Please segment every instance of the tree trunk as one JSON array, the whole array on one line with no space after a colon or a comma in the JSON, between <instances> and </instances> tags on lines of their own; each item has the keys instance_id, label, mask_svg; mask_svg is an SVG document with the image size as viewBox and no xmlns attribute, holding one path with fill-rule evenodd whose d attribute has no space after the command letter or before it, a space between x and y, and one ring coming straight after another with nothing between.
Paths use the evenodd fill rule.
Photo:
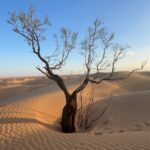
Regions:
<instances>
[{"instance_id":1,"label":"tree trunk","mask_svg":"<svg viewBox=\"0 0 150 150\"><path fill-rule=\"evenodd\" d=\"M67 98L67 102L63 109L62 114L61 122L62 130L64 133L71 133L75 132L75 119L77 108L77 101L76 103L77 99L77 96L69 95Z\"/></svg>"}]
</instances>

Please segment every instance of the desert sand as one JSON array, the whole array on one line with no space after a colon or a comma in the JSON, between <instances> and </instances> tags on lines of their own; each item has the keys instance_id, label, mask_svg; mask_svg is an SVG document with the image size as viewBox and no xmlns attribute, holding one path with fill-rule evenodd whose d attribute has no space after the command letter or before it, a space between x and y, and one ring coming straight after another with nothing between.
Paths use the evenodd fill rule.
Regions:
<instances>
[{"instance_id":1,"label":"desert sand","mask_svg":"<svg viewBox=\"0 0 150 150\"><path fill-rule=\"evenodd\" d=\"M135 73L129 78L123 81L103 82L99 85L94 85L94 101L93 108L90 115L90 119L96 117L103 109L111 94L111 101L104 115L97 121L86 131L77 127L77 133L67 134L61 132L60 121L61 113L64 103L64 96L55 83L43 77L33 77L11 78L0 78L0 150L150 150L150 72L141 72L139 73ZM79 83L79 76L65 76L65 81L70 91L72 91ZM87 88L83 92L84 103L85 109L88 102L88 98L91 88L90 83Z\"/></svg>"}]
</instances>

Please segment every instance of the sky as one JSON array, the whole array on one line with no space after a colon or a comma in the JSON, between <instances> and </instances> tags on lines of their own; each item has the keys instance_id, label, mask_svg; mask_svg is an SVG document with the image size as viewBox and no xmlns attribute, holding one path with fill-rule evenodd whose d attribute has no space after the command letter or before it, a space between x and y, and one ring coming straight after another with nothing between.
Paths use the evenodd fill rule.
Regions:
<instances>
[{"instance_id":1,"label":"sky","mask_svg":"<svg viewBox=\"0 0 150 150\"><path fill-rule=\"evenodd\" d=\"M117 42L123 45L127 45L131 46L127 53L127 57L123 60L121 62L120 70L130 70L140 65L141 61L149 58L149 61L145 67L145 71L150 71L150 4L150 0L12 0L1 0L0 3L0 77L21 76L25 76L42 75L35 67L42 64L38 59L32 52L32 50L22 38L12 31L12 27L6 22L9 18L9 12L15 11L17 12L21 10L27 12L29 7L31 4L35 7L37 16L42 19L46 14L50 19L52 26L47 36L54 33L58 33L61 27L66 27L70 29L79 33L79 39L82 39L86 33L87 29L97 17L104 22L104 26L111 32L115 33L115 37L114 42ZM62 71L60 71L60 74L78 73L82 70L82 59L79 53L79 48L77 48L70 56L66 65ZM47 40L44 48L49 48L49 51L51 51L53 41Z\"/></svg>"}]
</instances>

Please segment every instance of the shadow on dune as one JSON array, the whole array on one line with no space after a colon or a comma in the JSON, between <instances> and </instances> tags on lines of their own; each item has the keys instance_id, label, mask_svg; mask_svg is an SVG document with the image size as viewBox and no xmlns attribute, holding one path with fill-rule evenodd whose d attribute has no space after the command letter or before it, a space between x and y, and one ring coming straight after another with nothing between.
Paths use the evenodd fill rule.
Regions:
<instances>
[{"instance_id":1,"label":"shadow on dune","mask_svg":"<svg viewBox=\"0 0 150 150\"><path fill-rule=\"evenodd\" d=\"M4 124L9 123L9 124L18 123L29 123L38 124L43 126L49 129L51 129L55 131L60 132L60 127L46 123L43 122L36 119L30 118L14 118L10 117L12 118L0 118L0 124Z\"/></svg>"}]
</instances>

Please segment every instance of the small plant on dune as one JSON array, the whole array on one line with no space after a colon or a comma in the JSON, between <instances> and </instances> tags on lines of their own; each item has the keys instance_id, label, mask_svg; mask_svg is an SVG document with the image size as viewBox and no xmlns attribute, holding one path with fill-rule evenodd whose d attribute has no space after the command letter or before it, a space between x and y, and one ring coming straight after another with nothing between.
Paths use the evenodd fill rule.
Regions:
<instances>
[{"instance_id":1,"label":"small plant on dune","mask_svg":"<svg viewBox=\"0 0 150 150\"><path fill-rule=\"evenodd\" d=\"M88 129L97 121L102 117L103 117L103 116L108 108L108 107L110 104L112 98L112 94L110 97L107 101L103 109L99 112L98 112L97 116L93 117L90 116L94 110L93 111L94 107L93 109L94 105L94 84L92 84L90 95L88 98L88 103L85 110L85 107L83 105L83 99L84 99L82 94L82 90L79 94L80 98L79 96L79 102L80 102L78 111L78 115L77 122L78 126L84 129Z\"/></svg>"},{"instance_id":2,"label":"small plant on dune","mask_svg":"<svg viewBox=\"0 0 150 150\"><path fill-rule=\"evenodd\" d=\"M53 36L56 43L56 47L51 55L46 57L42 53L42 48L41 43L46 39L45 34L47 27L50 27L51 25L47 17L42 21L40 18L36 17L35 11L33 7L30 7L29 12L27 13L21 11L18 13L14 12L10 13L10 17L8 23L12 25L13 31L25 39L27 43L31 48L33 52L39 59L43 63L44 67L36 67L41 73L51 80L55 81L56 83L63 92L66 100L65 105L62 111L61 123L62 131L68 133L75 132L75 118L77 110L77 95L84 89L85 89L88 83L96 84L100 84L104 81L108 81L124 79L128 78L133 72L143 69L146 62L142 63L141 67L135 69L123 76L119 76L115 74L115 67L118 61L125 56L125 52L128 47L119 46L118 44L114 46L113 42L114 34L110 33L103 27L103 23L99 20L95 20L93 24L88 28L86 38L82 40L80 45L81 53L83 57L84 61L85 71L86 73L82 82L71 94L67 88L63 78L58 74L58 70L62 69L72 50L76 48L78 35L76 32L71 32L71 30L64 28L61 29L60 34L60 39L57 35ZM112 60L106 60L107 51L112 52ZM108 74L103 72L108 69Z\"/></svg>"}]
</instances>

